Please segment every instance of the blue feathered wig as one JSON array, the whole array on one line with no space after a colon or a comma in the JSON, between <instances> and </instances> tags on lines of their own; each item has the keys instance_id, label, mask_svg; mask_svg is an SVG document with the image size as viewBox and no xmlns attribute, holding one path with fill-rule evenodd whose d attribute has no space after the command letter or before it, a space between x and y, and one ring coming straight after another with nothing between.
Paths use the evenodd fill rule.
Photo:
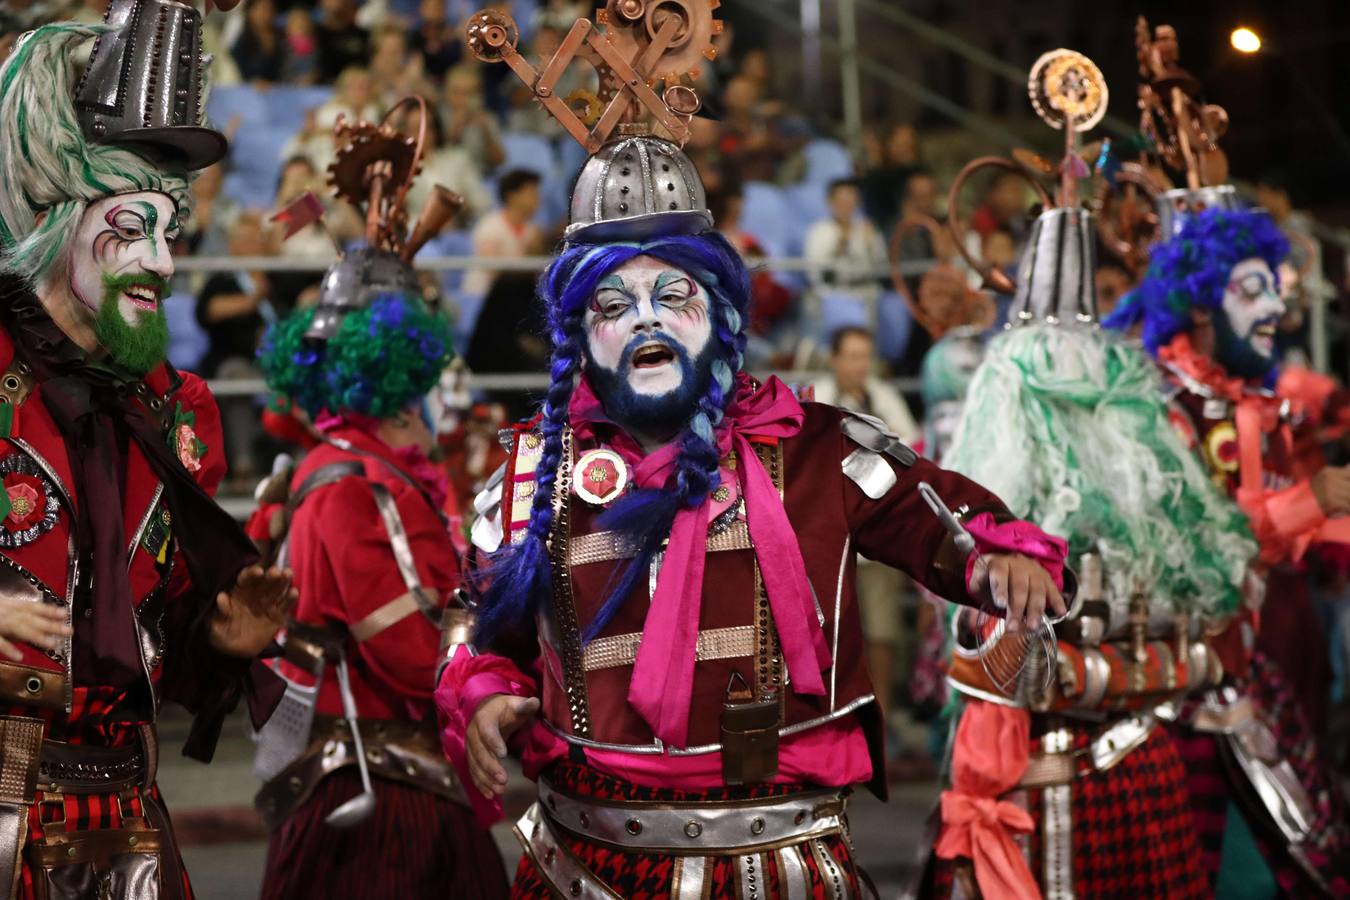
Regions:
<instances>
[{"instance_id":1,"label":"blue feathered wig","mask_svg":"<svg viewBox=\"0 0 1350 900\"><path fill-rule=\"evenodd\" d=\"M739 254L719 233L658 237L641 243L567 244L542 276L539 289L552 345L551 382L541 410L542 455L536 471L536 490L525 540L500 550L480 578L484 589L478 623L478 640L485 643L505 628L523 624L551 600L551 569L546 543L553 525L552 491L563 452L563 433L573 390L581 372L586 340L583 328L584 314L600 280L615 269L637 256L648 255L688 272L702 285L710 299L715 346L708 382L681 431L675 477L669 488L631 491L600 518L601 526L626 533L638 549L637 556L617 575L610 594L584 637L588 639L601 630L644 574L681 507L698 507L717 486L720 455L713 436L733 395L736 374L742 369L748 320L749 278Z\"/></svg>"},{"instance_id":2,"label":"blue feathered wig","mask_svg":"<svg viewBox=\"0 0 1350 900\"><path fill-rule=\"evenodd\" d=\"M410 406L433 388L452 357L451 327L444 315L431 311L419 297L384 293L366 307L346 314L335 334L325 342L305 337L317 308L306 308L269 327L257 355L270 390L289 398L314 418L322 412L352 412L376 418L387 418Z\"/></svg>"},{"instance_id":3,"label":"blue feathered wig","mask_svg":"<svg viewBox=\"0 0 1350 900\"><path fill-rule=\"evenodd\" d=\"M1149 352L1154 355L1176 335L1192 327L1191 311L1195 306L1219 310L1231 270L1241 261L1255 257L1265 260L1278 277L1278 267L1289 251L1288 241L1265 211L1233 211L1214 208L1187 217L1178 235L1153 247L1147 277L1101 322L1105 327L1126 330L1142 322L1142 339Z\"/></svg>"}]
</instances>

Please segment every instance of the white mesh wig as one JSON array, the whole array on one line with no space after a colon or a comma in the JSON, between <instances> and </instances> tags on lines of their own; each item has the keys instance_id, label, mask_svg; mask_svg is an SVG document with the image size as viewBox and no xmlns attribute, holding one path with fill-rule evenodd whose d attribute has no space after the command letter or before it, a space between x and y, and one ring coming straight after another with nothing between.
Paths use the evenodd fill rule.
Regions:
<instances>
[{"instance_id":1,"label":"white mesh wig","mask_svg":"<svg viewBox=\"0 0 1350 900\"><path fill-rule=\"evenodd\" d=\"M86 142L76 119L73 103L72 51L75 45L110 29L105 26L63 23L44 26L24 35L0 67L0 272L16 273L36 283L64 258L63 252L88 203L105 197L128 192L154 190L173 196L185 215L189 204L188 177L185 172L165 170L135 152L117 147Z\"/></svg>"}]
</instances>

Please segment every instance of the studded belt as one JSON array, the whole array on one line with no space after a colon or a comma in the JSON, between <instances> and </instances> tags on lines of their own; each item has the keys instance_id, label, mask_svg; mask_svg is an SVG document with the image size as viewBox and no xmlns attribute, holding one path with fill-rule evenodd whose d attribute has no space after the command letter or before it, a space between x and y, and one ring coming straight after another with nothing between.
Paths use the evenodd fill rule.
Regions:
<instances>
[{"instance_id":1,"label":"studded belt","mask_svg":"<svg viewBox=\"0 0 1350 900\"><path fill-rule=\"evenodd\" d=\"M538 786L540 811L555 825L587 839L632 851L656 851L677 855L715 855L767 850L839 833L844 825L847 792L841 789L808 791L781 797L689 804L657 802L609 802L578 798L558 791L543 777Z\"/></svg>"},{"instance_id":2,"label":"studded belt","mask_svg":"<svg viewBox=\"0 0 1350 900\"><path fill-rule=\"evenodd\" d=\"M111 793L146 784L148 780L147 756L140 741L124 747L112 748L82 745L47 740L42 743L38 766L37 786L40 790L73 794Z\"/></svg>"}]
</instances>

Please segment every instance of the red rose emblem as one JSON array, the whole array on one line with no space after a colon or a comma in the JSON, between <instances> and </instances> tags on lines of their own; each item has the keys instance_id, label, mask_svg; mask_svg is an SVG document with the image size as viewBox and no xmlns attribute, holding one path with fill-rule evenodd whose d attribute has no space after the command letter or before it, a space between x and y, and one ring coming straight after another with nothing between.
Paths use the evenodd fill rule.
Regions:
<instances>
[{"instance_id":1,"label":"red rose emblem","mask_svg":"<svg viewBox=\"0 0 1350 900\"><path fill-rule=\"evenodd\" d=\"M3 521L3 526L11 532L22 531L41 521L45 515L46 503L46 492L41 480L33 476L15 472L4 474L3 483L9 500L10 508Z\"/></svg>"},{"instance_id":2,"label":"red rose emblem","mask_svg":"<svg viewBox=\"0 0 1350 900\"><path fill-rule=\"evenodd\" d=\"M202 468L200 460L200 451L195 433L189 424L179 424L176 432L177 444L177 451L180 461L189 472L195 473Z\"/></svg>"},{"instance_id":3,"label":"red rose emblem","mask_svg":"<svg viewBox=\"0 0 1350 900\"><path fill-rule=\"evenodd\" d=\"M587 468L583 475L591 492L599 496L607 498L616 489L619 478L617 468L610 459L600 458L593 461Z\"/></svg>"}]
</instances>

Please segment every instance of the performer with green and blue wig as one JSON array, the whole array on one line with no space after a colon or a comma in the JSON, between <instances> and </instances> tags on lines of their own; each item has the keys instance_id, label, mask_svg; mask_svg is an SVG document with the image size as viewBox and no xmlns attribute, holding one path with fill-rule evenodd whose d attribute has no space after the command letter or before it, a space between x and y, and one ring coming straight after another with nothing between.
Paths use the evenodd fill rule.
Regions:
<instances>
[{"instance_id":1,"label":"performer with green and blue wig","mask_svg":"<svg viewBox=\"0 0 1350 900\"><path fill-rule=\"evenodd\" d=\"M259 734L255 773L264 781L255 802L271 833L261 895L269 900L347 896L367 898L497 898L507 894L500 860L489 832L475 824L456 774L439 752L433 694L442 643L467 641L465 611L457 600L461 562L444 514L447 482L428 457L435 444L427 400L453 356L449 318L426 299L409 259L455 211L456 199L438 185L411 235L402 201L416 173L421 141L383 125L360 122L338 132L340 146L332 170L345 198L369 211L366 245L347 253L325 273L316 305L295 312L266 331L258 357L269 389L305 413L319 442L296 467L283 467L262 485L249 530L270 555L288 560L300 599L279 640L284 650L275 667L288 686L280 711ZM379 176L365 177L369 140L383 141L375 168L387 164L398 180L378 185ZM311 198L299 201L283 218L319 209Z\"/></svg>"},{"instance_id":2,"label":"performer with green and blue wig","mask_svg":"<svg viewBox=\"0 0 1350 900\"><path fill-rule=\"evenodd\" d=\"M0 544L6 582L0 593L0 766L13 775L0 799L0 893L11 897L186 898L192 895L155 780L156 722L161 702L174 699L198 715L184 752L209 761L225 715L247 694L255 722L262 723L279 697L280 682L256 660L294 601L286 571L262 568L246 533L210 498L226 469L218 409L205 382L166 363L168 334L163 305L174 270L172 248L190 212L188 186L192 173L225 155L226 138L203 123L204 61L200 52L201 16L189 5L171 0L112 0L102 25L58 23L24 34L0 67L0 480ZM83 77L74 79L76 49L92 39L94 47Z\"/></svg>"}]
</instances>

